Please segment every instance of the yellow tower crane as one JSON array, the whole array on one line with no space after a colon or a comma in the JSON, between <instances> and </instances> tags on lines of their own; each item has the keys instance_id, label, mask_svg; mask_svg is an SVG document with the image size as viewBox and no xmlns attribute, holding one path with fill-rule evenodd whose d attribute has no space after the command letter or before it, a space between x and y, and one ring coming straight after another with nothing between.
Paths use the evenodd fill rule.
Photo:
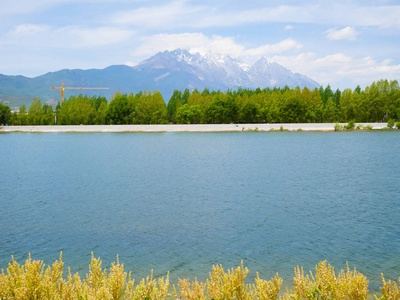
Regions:
<instances>
[{"instance_id":1,"label":"yellow tower crane","mask_svg":"<svg viewBox=\"0 0 400 300\"><path fill-rule=\"evenodd\" d=\"M61 87L51 87L51 89L60 89L61 97L61 103L63 103L64 94L64 90L79 89L79 90L94 89L110 89L108 88L98 88L82 87L65 87L64 88L63 83L61 83Z\"/></svg>"}]
</instances>

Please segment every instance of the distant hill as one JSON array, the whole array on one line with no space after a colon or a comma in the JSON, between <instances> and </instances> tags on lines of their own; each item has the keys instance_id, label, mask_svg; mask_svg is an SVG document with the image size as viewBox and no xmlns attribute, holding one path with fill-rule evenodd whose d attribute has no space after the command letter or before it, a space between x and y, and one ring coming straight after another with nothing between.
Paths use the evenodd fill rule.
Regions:
<instances>
[{"instance_id":1,"label":"distant hill","mask_svg":"<svg viewBox=\"0 0 400 300\"><path fill-rule=\"evenodd\" d=\"M101 69L93 69L85 70L75 69L71 70L67 69L49 73L32 78L21 76L14 76L0 75L0 98L5 97L39 97L43 103L53 98L59 101L60 97L60 90L51 90L51 86L60 86L62 81L65 87L109 87L109 90L85 90L84 93L90 96L95 95L102 95L110 99L111 95L118 90L123 93L138 92L144 90L159 90L167 103L175 88L183 91L185 88L202 90L205 88L224 91L238 87L249 88L283 87L287 85L291 88L298 86L302 87L317 88L319 84L306 76L295 73L274 62L268 62L265 58L261 58L251 66L244 63L243 60L221 55L208 55L192 54L185 50L177 49L178 50L161 52L133 67L122 65L116 65ZM80 90L65 90L65 98L79 94Z\"/></svg>"}]
</instances>

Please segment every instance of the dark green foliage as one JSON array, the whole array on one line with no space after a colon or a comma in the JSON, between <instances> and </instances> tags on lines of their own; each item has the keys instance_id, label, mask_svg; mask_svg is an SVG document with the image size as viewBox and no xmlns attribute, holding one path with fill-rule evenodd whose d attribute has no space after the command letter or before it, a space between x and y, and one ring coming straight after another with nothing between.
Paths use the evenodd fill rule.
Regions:
<instances>
[{"instance_id":1,"label":"dark green foliage","mask_svg":"<svg viewBox=\"0 0 400 300\"><path fill-rule=\"evenodd\" d=\"M256 121L259 119L260 109L259 105L252 100L248 101L242 105L239 111L239 122L244 123L251 123Z\"/></svg>"},{"instance_id":2,"label":"dark green foliage","mask_svg":"<svg viewBox=\"0 0 400 300\"><path fill-rule=\"evenodd\" d=\"M44 117L44 113L40 99L34 99L29 109L27 118L28 123L32 125L43 125Z\"/></svg>"},{"instance_id":3,"label":"dark green foliage","mask_svg":"<svg viewBox=\"0 0 400 300\"><path fill-rule=\"evenodd\" d=\"M5 124L3 125L8 124L12 116L11 113L11 109L7 106L0 103L0 125Z\"/></svg>"},{"instance_id":4,"label":"dark green foliage","mask_svg":"<svg viewBox=\"0 0 400 300\"><path fill-rule=\"evenodd\" d=\"M188 103L189 95L190 97L190 92L188 88L187 87L184 91L183 95L182 96L182 103L184 104Z\"/></svg>"},{"instance_id":5,"label":"dark green foliage","mask_svg":"<svg viewBox=\"0 0 400 300\"><path fill-rule=\"evenodd\" d=\"M329 99L333 99L334 98L334 94L329 84L328 85L324 90L322 86L321 86L319 90L323 104L325 105Z\"/></svg>"},{"instance_id":6,"label":"dark green foliage","mask_svg":"<svg viewBox=\"0 0 400 300\"><path fill-rule=\"evenodd\" d=\"M108 124L129 124L130 122L130 116L132 112L132 108L128 105L128 98L126 94L124 95L116 95L109 105L106 114L106 119Z\"/></svg>"},{"instance_id":7,"label":"dark green foliage","mask_svg":"<svg viewBox=\"0 0 400 300\"><path fill-rule=\"evenodd\" d=\"M332 99L328 99L328 100L323 110L323 120L326 122L335 122L337 119L337 106Z\"/></svg>"},{"instance_id":8,"label":"dark green foliage","mask_svg":"<svg viewBox=\"0 0 400 300\"><path fill-rule=\"evenodd\" d=\"M395 125L395 121L393 119L389 119L387 125L387 126L389 129L393 129L393 128Z\"/></svg>"},{"instance_id":9,"label":"dark green foliage","mask_svg":"<svg viewBox=\"0 0 400 300\"><path fill-rule=\"evenodd\" d=\"M95 107L96 111L98 111L102 103L103 103L107 104L108 102L106 98L107 97L99 96L94 96L90 98L91 105Z\"/></svg>"},{"instance_id":10,"label":"dark green foliage","mask_svg":"<svg viewBox=\"0 0 400 300\"><path fill-rule=\"evenodd\" d=\"M44 104L42 108L42 109L44 113L42 121L42 125L54 125L55 121L54 114L52 106L45 104Z\"/></svg>"},{"instance_id":11,"label":"dark green foliage","mask_svg":"<svg viewBox=\"0 0 400 300\"><path fill-rule=\"evenodd\" d=\"M347 130L354 130L355 128L355 123L353 120L351 121L346 125L343 127Z\"/></svg>"},{"instance_id":12,"label":"dark green foliage","mask_svg":"<svg viewBox=\"0 0 400 300\"><path fill-rule=\"evenodd\" d=\"M231 96L222 93L218 93L213 96L213 100L209 106L205 111L205 118L208 123L216 124L223 123L230 123L235 122L237 117L238 107L235 101Z\"/></svg>"},{"instance_id":13,"label":"dark green foliage","mask_svg":"<svg viewBox=\"0 0 400 300\"><path fill-rule=\"evenodd\" d=\"M23 104L20 108L17 116L15 121L18 122L14 125L26 125L28 124L27 119L27 112L25 104Z\"/></svg>"},{"instance_id":14,"label":"dark green foliage","mask_svg":"<svg viewBox=\"0 0 400 300\"><path fill-rule=\"evenodd\" d=\"M169 122L174 123L176 122L176 115L177 111L182 104L184 104L183 101L182 92L178 90L174 90L173 94L170 99L167 105L167 120L168 118Z\"/></svg>"},{"instance_id":15,"label":"dark green foliage","mask_svg":"<svg viewBox=\"0 0 400 300\"><path fill-rule=\"evenodd\" d=\"M185 105L180 106L176 114L176 119L178 124L196 124L200 123L201 119L201 113L200 109L198 105L189 106L188 104L183 104Z\"/></svg>"}]
</instances>

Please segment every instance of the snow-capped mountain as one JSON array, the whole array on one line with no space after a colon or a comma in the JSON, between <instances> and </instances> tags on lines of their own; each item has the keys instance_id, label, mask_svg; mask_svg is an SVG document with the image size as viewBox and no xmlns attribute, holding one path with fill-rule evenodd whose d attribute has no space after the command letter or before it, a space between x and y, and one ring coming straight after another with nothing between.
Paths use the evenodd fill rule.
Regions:
<instances>
[{"instance_id":1,"label":"snow-capped mountain","mask_svg":"<svg viewBox=\"0 0 400 300\"><path fill-rule=\"evenodd\" d=\"M245 87L250 88L283 87L287 85L291 88L298 86L303 87L318 88L319 84L313 80L301 74L294 73L275 62L270 62L264 57L261 58L251 66L246 64L241 58L232 58L227 55L210 54L202 55L198 53L192 54L186 50L178 49L173 51L167 51L161 52L145 60L133 68L138 71L142 71L148 74L154 73L154 81L162 85L162 81L177 78L179 83L183 78L188 82L187 87L201 89L205 87L212 89L219 89L223 90L229 88Z\"/></svg>"},{"instance_id":2,"label":"snow-capped mountain","mask_svg":"<svg viewBox=\"0 0 400 300\"><path fill-rule=\"evenodd\" d=\"M0 75L0 97L34 97L41 98L43 103L51 98L60 99L59 91L50 89L51 86L58 86L64 81L64 86L75 87L109 87L109 90L85 90L86 95L102 95L110 99L112 93L118 90L124 93L137 93L144 90L157 90L161 92L165 101L168 102L174 90L197 89L201 91L205 88L224 91L228 89L235 89L239 87L250 88L282 87L286 85L292 88L297 86L313 88L319 87L318 83L303 75L293 73L279 64L268 62L266 58L261 58L251 66L246 64L242 59L232 58L226 55L206 54L192 54L185 50L177 49L178 50L161 52L145 60L134 67L123 65L116 65L101 69L82 70L78 69L71 70L67 69L49 73L32 78L17 76ZM65 90L65 97L77 94L75 90Z\"/></svg>"}]
</instances>

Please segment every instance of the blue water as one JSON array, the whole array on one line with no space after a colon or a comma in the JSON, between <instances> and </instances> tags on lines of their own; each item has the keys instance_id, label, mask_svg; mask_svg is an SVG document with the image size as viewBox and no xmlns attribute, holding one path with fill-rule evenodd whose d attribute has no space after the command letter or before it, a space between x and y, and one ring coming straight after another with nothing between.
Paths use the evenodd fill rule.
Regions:
<instances>
[{"instance_id":1,"label":"blue water","mask_svg":"<svg viewBox=\"0 0 400 300\"><path fill-rule=\"evenodd\" d=\"M278 272L288 286L292 285L293 269L297 264L311 271L319 261L326 260L338 270L346 267L346 262L368 277L370 289L377 290L380 285L380 272L389 280L400 277L400 132L381 132L311 133L267 133L257 132L223 133L66 133L46 134L16 133L0 135L0 269L6 269L12 256L22 264L31 252L32 258L42 260L47 264L54 263L62 250L65 266L82 275L87 273L91 252L102 259L104 267L109 267L118 254L121 261L137 280L147 276L153 268L155 276L163 276L169 271L172 282L177 284L177 277L206 280L213 264L222 264L226 269L240 265L241 260L249 270L250 280L259 272L261 277L269 279Z\"/></svg>"}]
</instances>

